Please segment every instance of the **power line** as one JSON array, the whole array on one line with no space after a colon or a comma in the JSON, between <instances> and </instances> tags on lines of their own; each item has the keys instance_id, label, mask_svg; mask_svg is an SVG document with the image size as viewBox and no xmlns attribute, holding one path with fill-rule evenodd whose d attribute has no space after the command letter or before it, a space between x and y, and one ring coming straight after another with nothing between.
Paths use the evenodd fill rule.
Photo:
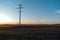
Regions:
<instances>
[{"instance_id":1,"label":"power line","mask_svg":"<svg viewBox=\"0 0 60 40\"><path fill-rule=\"evenodd\" d=\"M22 8L22 4L19 4L19 25L21 25L21 16Z\"/></svg>"}]
</instances>

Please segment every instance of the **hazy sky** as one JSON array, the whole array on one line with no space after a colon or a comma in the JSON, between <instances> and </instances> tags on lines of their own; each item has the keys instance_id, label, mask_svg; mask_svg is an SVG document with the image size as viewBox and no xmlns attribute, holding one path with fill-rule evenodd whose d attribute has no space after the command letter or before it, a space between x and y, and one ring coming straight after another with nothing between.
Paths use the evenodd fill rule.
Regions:
<instances>
[{"instance_id":1,"label":"hazy sky","mask_svg":"<svg viewBox=\"0 0 60 40\"><path fill-rule=\"evenodd\" d=\"M52 24L52 23L60 23L60 0L0 0L0 15L2 15L2 16L0 16L0 18L1 20L0 21L2 21L3 22L4 20L6 20L6 21L17 21L18 20L18 13L19 13L19 11L18 8L20 3L23 3L23 6L24 8L22 9L22 16L21 17L22 19L21 20L22 20L22 23L33 23L34 24L34 23L49 23ZM4 20L2 21L2 16L3 16L3 18ZM5 19L4 19L5 18ZM7 20L8 19L8 20Z\"/></svg>"}]
</instances>

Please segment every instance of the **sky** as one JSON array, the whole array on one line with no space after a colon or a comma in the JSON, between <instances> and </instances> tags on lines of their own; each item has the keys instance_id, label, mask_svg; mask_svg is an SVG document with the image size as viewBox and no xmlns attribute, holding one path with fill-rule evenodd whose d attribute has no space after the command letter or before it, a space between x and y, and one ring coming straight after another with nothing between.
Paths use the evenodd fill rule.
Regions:
<instances>
[{"instance_id":1,"label":"sky","mask_svg":"<svg viewBox=\"0 0 60 40\"><path fill-rule=\"evenodd\" d=\"M18 10L19 7L19 4L24 4L22 5L23 9L22 7L21 20L22 24L53 24L60 23L60 0L0 0L0 23L3 22L10 22L17 23L18 21L18 19L19 15L18 17L19 12L19 8Z\"/></svg>"}]
</instances>

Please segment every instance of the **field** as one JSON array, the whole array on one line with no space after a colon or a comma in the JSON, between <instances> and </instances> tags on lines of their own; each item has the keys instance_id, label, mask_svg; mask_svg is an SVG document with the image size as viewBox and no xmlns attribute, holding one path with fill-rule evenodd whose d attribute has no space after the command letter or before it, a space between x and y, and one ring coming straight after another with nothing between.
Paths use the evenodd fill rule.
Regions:
<instances>
[{"instance_id":1,"label":"field","mask_svg":"<svg viewBox=\"0 0 60 40\"><path fill-rule=\"evenodd\" d=\"M19 26L15 25L7 25L12 27L1 27L0 30L0 40L60 40L60 25L23 25ZM5 24L4 26L6 26ZM2 25L1 24L1 26L2 26Z\"/></svg>"}]
</instances>

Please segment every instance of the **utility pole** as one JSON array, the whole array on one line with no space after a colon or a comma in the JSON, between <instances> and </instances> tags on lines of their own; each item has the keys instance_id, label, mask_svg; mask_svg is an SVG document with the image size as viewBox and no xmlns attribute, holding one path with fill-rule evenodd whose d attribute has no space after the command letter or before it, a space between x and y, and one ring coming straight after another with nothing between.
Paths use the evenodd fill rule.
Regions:
<instances>
[{"instance_id":1,"label":"utility pole","mask_svg":"<svg viewBox=\"0 0 60 40\"><path fill-rule=\"evenodd\" d=\"M22 4L19 4L19 25L21 25L21 14L22 10L21 12L22 6Z\"/></svg>"}]
</instances>

